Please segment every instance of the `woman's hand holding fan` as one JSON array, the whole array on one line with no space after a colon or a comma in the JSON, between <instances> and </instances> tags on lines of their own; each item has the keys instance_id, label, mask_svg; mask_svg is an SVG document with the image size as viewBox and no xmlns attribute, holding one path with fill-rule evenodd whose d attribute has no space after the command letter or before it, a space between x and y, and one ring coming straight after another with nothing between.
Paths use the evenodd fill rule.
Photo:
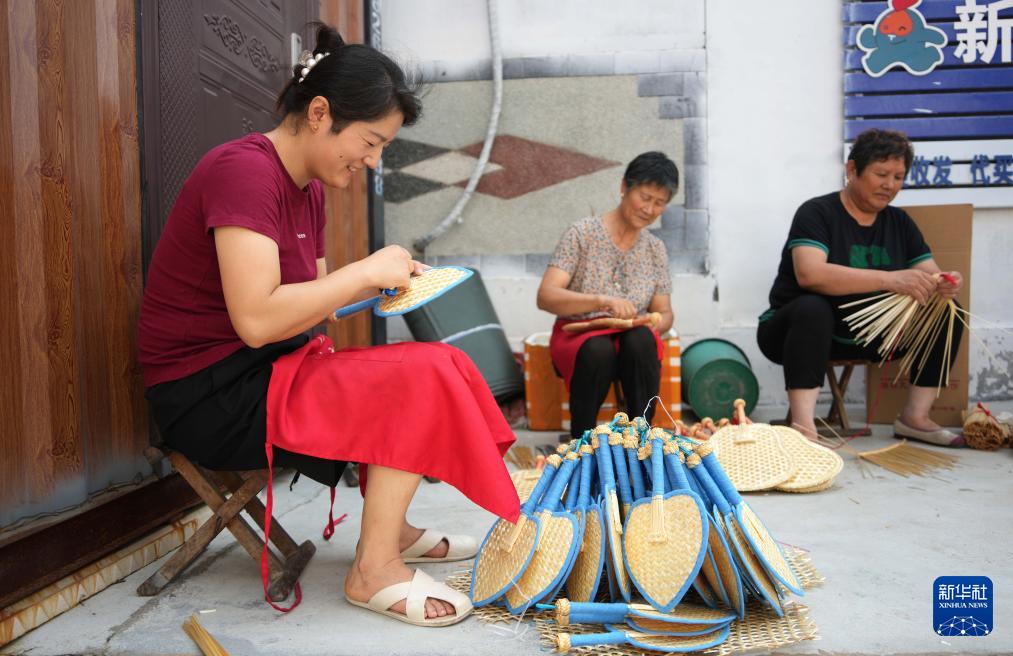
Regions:
<instances>
[{"instance_id":1,"label":"woman's hand holding fan","mask_svg":"<svg viewBox=\"0 0 1013 656\"><path fill-rule=\"evenodd\" d=\"M585 321L569 323L563 326L562 330L572 333L579 333L592 330L611 329L627 330L635 327L648 325L656 329L661 321L661 315L657 313L650 313L630 319L622 319L614 317L602 317Z\"/></svg>"}]
</instances>

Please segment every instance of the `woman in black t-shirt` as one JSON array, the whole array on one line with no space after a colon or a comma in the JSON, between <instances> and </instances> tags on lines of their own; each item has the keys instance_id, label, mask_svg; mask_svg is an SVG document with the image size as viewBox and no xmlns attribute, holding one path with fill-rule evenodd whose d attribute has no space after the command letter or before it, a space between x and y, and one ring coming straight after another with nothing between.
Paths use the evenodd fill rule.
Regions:
<instances>
[{"instance_id":1,"label":"woman in black t-shirt","mask_svg":"<svg viewBox=\"0 0 1013 656\"><path fill-rule=\"evenodd\" d=\"M757 338L761 350L768 359L783 365L793 424L810 437L815 436L814 410L829 359L879 359L875 346L858 346L842 318L849 312L838 308L847 302L883 290L910 295L924 303L934 292L951 299L959 293L963 281L959 272L950 272L955 285L936 276L940 270L915 223L905 211L889 205L902 186L913 159L912 145L902 133L870 129L857 136L847 161L847 183L843 190L808 200L797 210L782 253L778 272L770 292L770 307L759 319ZM893 426L897 435L949 446L962 446L963 440L928 418L943 363L946 335L939 335L919 376L912 371L909 400ZM955 358L963 326L955 324L949 359Z\"/></svg>"}]
</instances>

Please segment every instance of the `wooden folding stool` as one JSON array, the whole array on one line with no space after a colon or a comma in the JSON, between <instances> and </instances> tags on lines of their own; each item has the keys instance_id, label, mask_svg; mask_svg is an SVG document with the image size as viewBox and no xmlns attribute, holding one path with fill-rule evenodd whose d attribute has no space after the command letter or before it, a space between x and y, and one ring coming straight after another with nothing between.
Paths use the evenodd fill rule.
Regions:
<instances>
[{"instance_id":1,"label":"wooden folding stool","mask_svg":"<svg viewBox=\"0 0 1013 656\"><path fill-rule=\"evenodd\" d=\"M259 566L264 542L240 514L243 509L263 531L266 509L257 496L268 483L268 469L235 472L227 471L210 471L193 463L181 453L149 447L149 459L158 454L169 458L175 470L183 477L214 513L169 559L163 566L138 587L137 593L142 596L152 596L157 594L197 558L223 529L227 528ZM288 596L316 548L309 539L298 546L276 519L271 519L270 541L281 555L277 556L274 549L268 549L269 571L268 597L273 601L281 601ZM221 488L228 490L229 497L223 496Z\"/></svg>"}]
</instances>

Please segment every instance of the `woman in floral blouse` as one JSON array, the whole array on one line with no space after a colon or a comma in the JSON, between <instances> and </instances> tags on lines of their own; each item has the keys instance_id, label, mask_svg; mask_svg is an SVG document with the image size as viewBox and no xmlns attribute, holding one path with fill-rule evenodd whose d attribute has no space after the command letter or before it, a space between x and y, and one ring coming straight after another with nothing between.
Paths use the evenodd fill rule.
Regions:
<instances>
[{"instance_id":1,"label":"woman in floral blouse","mask_svg":"<svg viewBox=\"0 0 1013 656\"><path fill-rule=\"evenodd\" d=\"M545 271L537 295L538 308L557 315L550 343L551 360L570 391L571 435L577 437L595 425L597 414L614 379L620 380L629 416L641 416L649 400L658 393L660 381L660 334L672 326L671 286L666 249L662 241L645 229L660 217L678 188L678 167L661 152L646 152L631 160L621 181L619 205L602 215L593 215L577 221L564 232ZM571 333L561 330L567 323L605 316L630 319L648 312L661 314L661 321L655 330L645 326L623 331L610 329ZM653 404L646 416L649 422L653 415Z\"/></svg>"}]
</instances>

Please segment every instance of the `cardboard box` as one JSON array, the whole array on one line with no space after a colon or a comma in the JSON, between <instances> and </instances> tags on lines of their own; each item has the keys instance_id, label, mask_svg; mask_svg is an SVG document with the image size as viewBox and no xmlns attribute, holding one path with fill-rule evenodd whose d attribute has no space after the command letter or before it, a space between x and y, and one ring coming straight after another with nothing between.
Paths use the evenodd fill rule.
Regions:
<instances>
[{"instance_id":1,"label":"cardboard box","mask_svg":"<svg viewBox=\"0 0 1013 656\"><path fill-rule=\"evenodd\" d=\"M908 206L904 208L916 222L931 250L935 261L943 271L959 271L963 277L963 287L957 299L964 308L970 311L970 273L973 205ZM893 380L897 374L895 362L882 366L869 364L866 375L866 408L871 411L871 423L891 424L906 403L909 385L907 376L903 376L894 385ZM968 405L968 341L971 337L966 329L950 373L950 383L933 404L931 418L942 426L962 426L960 414Z\"/></svg>"}]
</instances>

